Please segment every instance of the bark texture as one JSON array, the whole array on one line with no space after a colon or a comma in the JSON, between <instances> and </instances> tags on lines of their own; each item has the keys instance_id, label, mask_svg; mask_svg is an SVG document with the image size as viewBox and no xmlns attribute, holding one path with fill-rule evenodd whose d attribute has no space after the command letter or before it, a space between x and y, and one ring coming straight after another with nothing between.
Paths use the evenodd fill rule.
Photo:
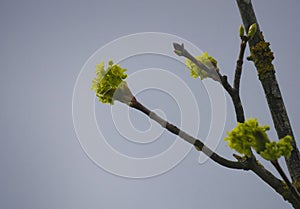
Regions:
<instances>
[{"instance_id":1,"label":"bark texture","mask_svg":"<svg viewBox=\"0 0 300 209\"><path fill-rule=\"evenodd\" d=\"M274 58L272 53L269 47L269 43L265 42L264 38L260 30L259 25L257 21L252 4L250 0L236 0L238 5L241 17L246 30L247 32L251 24L256 23L257 25L257 31L254 37L248 42L250 47L251 55L251 59L253 60L258 72L261 83L264 90L265 94L272 117L275 128L279 139L285 137L283 136L289 135L293 137L292 146L293 146L293 150L290 157L285 159L287 164L288 169L293 182L295 186L299 185L300 179L300 158L299 151L297 147L296 142L289 119L280 90L275 74L275 70L272 61Z\"/></svg>"}]
</instances>

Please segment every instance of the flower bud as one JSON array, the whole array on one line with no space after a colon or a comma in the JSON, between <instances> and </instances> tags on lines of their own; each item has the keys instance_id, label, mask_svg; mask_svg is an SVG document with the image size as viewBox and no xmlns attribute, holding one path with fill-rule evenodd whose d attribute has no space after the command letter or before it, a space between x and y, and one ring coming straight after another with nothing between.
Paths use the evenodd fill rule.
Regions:
<instances>
[{"instance_id":1,"label":"flower bud","mask_svg":"<svg viewBox=\"0 0 300 209\"><path fill-rule=\"evenodd\" d=\"M253 24L249 27L248 34L247 35L249 39L252 39L254 36L257 30L257 24L255 23Z\"/></svg>"},{"instance_id":2,"label":"flower bud","mask_svg":"<svg viewBox=\"0 0 300 209\"><path fill-rule=\"evenodd\" d=\"M244 35L245 30L243 26L244 25L240 25L239 29L239 33L240 37L243 37Z\"/></svg>"}]
</instances>

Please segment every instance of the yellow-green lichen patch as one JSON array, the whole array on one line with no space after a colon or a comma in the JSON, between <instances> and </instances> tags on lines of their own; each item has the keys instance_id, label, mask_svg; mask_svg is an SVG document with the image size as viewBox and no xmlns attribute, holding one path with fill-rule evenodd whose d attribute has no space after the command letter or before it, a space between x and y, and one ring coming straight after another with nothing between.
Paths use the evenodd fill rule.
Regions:
<instances>
[{"instance_id":1,"label":"yellow-green lichen patch","mask_svg":"<svg viewBox=\"0 0 300 209\"><path fill-rule=\"evenodd\" d=\"M260 81L268 77L269 73L273 73L275 72L274 67L272 63L274 57L273 53L270 48L270 43L266 42L263 40L250 48L251 54L249 58L247 59L253 61L257 69Z\"/></svg>"},{"instance_id":2,"label":"yellow-green lichen patch","mask_svg":"<svg viewBox=\"0 0 300 209\"><path fill-rule=\"evenodd\" d=\"M300 181L295 180L297 181L293 182L294 187L300 192Z\"/></svg>"}]
</instances>

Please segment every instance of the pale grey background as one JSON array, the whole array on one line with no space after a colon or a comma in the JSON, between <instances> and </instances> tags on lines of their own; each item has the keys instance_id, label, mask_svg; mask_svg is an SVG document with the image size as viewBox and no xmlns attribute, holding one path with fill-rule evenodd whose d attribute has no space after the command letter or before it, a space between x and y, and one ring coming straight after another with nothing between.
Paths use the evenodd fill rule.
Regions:
<instances>
[{"instance_id":1,"label":"pale grey background","mask_svg":"<svg viewBox=\"0 0 300 209\"><path fill-rule=\"evenodd\" d=\"M222 72L232 76L239 45L237 29L241 22L235 1L222 0L174 1L60 1L27 1L1 0L0 5L0 88L1 102L0 121L1 125L0 158L0 208L7 209L81 209L85 208L92 209L100 208L121 209L143 208L145 209L176 208L292 208L282 198L255 176L250 173L225 169L210 161L202 165L197 164L198 154L194 150L176 167L164 175L147 179L135 180L114 176L95 165L85 154L77 140L72 123L72 94L77 75L87 58L100 47L116 38L133 33L151 31L170 33L189 40L218 59ZM300 137L298 126L300 119L298 94L299 60L298 54L300 31L298 27L300 1L256 1L254 3L259 22L267 40L271 42L271 47L277 57L275 61L277 75L296 136ZM247 116L259 117L262 123L271 124L269 115L261 88L251 63L245 65L242 81L242 98ZM231 104L228 99L228 114L226 131L234 127L234 117ZM189 79L187 71L178 73L190 84L194 91L201 87L201 83ZM218 152L229 157L232 153L222 141L218 148ZM141 96L147 104L151 102L149 97L164 97L156 92L149 92ZM137 112L132 112L133 117L139 117ZM180 120L174 115L169 120ZM201 123L205 126L205 119L201 118ZM275 137L274 130L270 136ZM197 94L198 99L204 96Z\"/></svg>"}]
</instances>

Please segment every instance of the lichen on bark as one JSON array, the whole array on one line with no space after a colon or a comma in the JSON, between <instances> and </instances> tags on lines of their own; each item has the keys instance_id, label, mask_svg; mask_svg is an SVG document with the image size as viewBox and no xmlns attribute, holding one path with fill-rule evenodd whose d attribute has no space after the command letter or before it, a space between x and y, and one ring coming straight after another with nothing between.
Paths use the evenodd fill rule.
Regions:
<instances>
[{"instance_id":1,"label":"lichen on bark","mask_svg":"<svg viewBox=\"0 0 300 209\"><path fill-rule=\"evenodd\" d=\"M253 61L257 69L259 78L261 80L267 79L270 74L268 73L271 72L275 73L274 64L273 66L272 62L274 59L274 55L270 48L270 43L265 41L261 32L260 33L261 39L262 40L255 44L256 45L251 46L250 51L251 53L247 60L249 60Z\"/></svg>"}]
</instances>

